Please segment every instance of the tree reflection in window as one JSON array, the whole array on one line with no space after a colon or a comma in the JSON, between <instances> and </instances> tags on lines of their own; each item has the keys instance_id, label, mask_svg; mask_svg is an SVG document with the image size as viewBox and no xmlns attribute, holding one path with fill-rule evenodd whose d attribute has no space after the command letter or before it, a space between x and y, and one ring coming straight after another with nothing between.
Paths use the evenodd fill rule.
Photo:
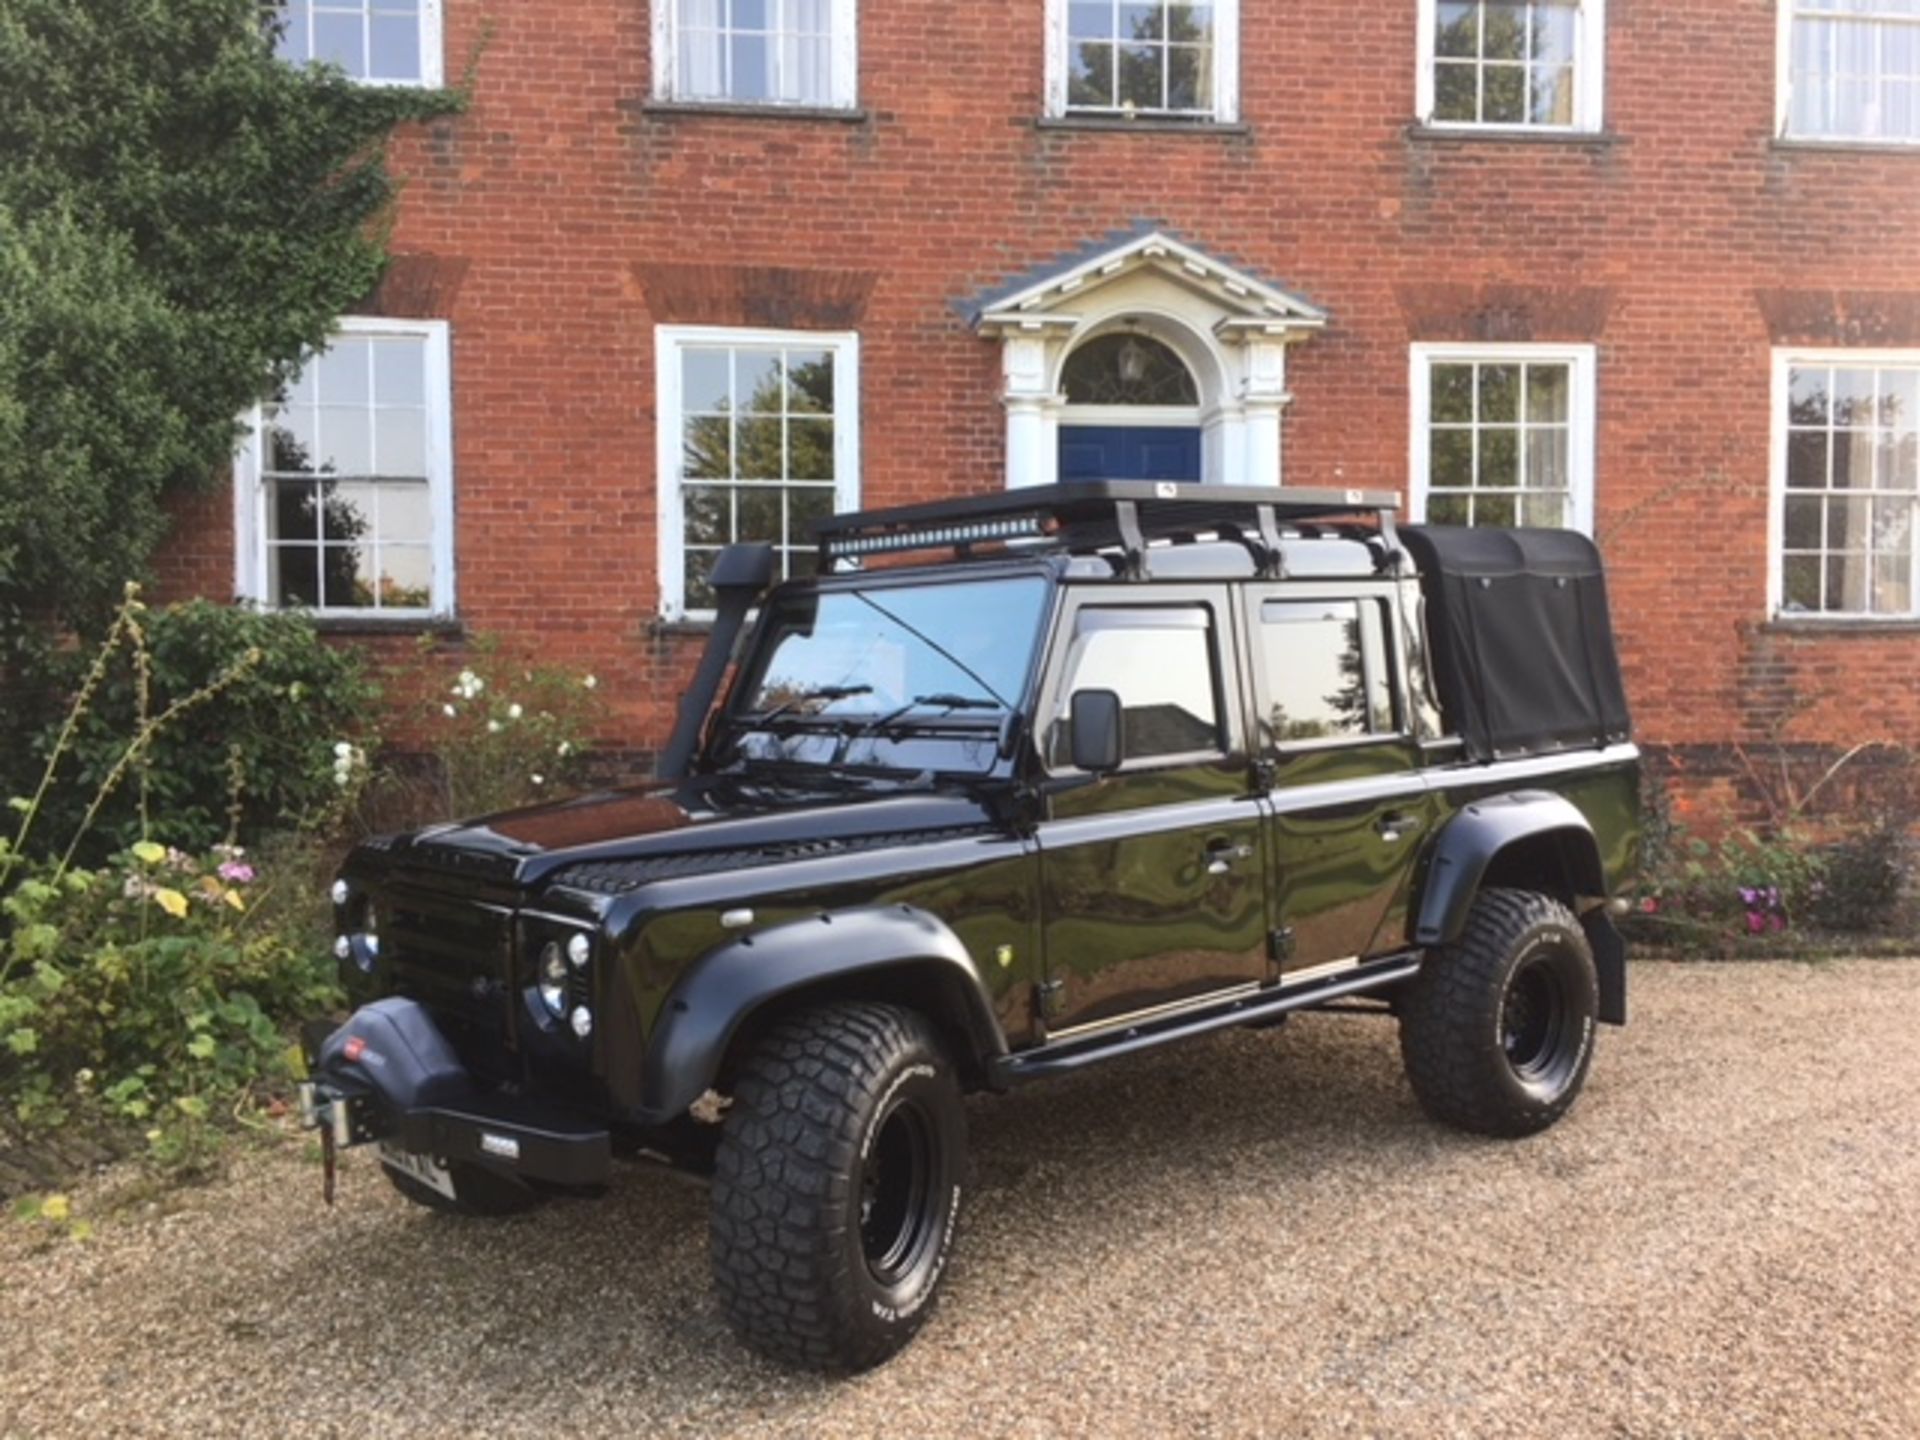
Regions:
<instances>
[{"instance_id":1,"label":"tree reflection in window","mask_svg":"<svg viewBox=\"0 0 1920 1440\"><path fill-rule=\"evenodd\" d=\"M1198 387L1190 370L1170 346L1149 336L1126 333L1100 336L1079 347L1067 358L1061 383L1069 404L1194 406L1199 403Z\"/></svg>"}]
</instances>

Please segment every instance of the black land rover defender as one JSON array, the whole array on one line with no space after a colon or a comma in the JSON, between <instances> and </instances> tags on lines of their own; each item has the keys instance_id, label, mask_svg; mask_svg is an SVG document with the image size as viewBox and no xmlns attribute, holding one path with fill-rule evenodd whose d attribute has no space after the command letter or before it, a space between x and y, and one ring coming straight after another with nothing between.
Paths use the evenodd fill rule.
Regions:
<instances>
[{"instance_id":1,"label":"black land rover defender","mask_svg":"<svg viewBox=\"0 0 1920 1440\"><path fill-rule=\"evenodd\" d=\"M313 1033L305 1114L328 1148L377 1141L386 1173L406 1197L437 1209L495 1216L607 1181L614 1155L662 1159L711 1174L711 1266L725 1313L748 1343L791 1363L848 1370L880 1362L922 1323L946 1264L967 1172L963 1094L1011 1087L1219 1029L1340 1003L1395 1015L1412 1091L1435 1118L1487 1135L1524 1136L1558 1120L1583 1086L1599 1022L1625 1021L1625 961L1608 902L1635 863L1637 771L1595 547L1566 531L1395 528L1390 495L1136 483L1066 485L837 517L818 526L819 575L772 588L766 547L733 546L714 566L715 630L654 784L370 842L355 850L335 887L341 968L358 1011Z\"/></svg>"}]
</instances>

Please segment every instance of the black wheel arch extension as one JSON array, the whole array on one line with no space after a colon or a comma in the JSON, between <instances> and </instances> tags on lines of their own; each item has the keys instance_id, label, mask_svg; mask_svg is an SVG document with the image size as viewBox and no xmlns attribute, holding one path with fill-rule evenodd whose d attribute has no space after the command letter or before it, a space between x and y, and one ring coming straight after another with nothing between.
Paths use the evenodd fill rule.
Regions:
<instances>
[{"instance_id":1,"label":"black wheel arch extension","mask_svg":"<svg viewBox=\"0 0 1920 1440\"><path fill-rule=\"evenodd\" d=\"M688 970L666 999L647 1044L642 1065L642 1098L648 1117L660 1124L679 1116L722 1077L726 1062L759 1032L796 1007L845 1000L881 1001L904 1005L925 1015L946 1045L964 1085L984 1084L992 1061L1008 1051L989 993L966 947L943 921L916 906L885 905L826 912L777 924L719 945Z\"/></svg>"},{"instance_id":2,"label":"black wheel arch extension","mask_svg":"<svg viewBox=\"0 0 1920 1440\"><path fill-rule=\"evenodd\" d=\"M1469 803L1436 835L1418 908L1414 939L1422 947L1438 947L1460 938L1477 894L1488 885L1534 891L1567 899L1608 899L1610 890L1596 837L1586 816L1567 798L1548 791L1521 791ZM1579 916L1593 950L1600 983L1599 1019L1608 1024L1626 1023L1625 946L1604 907L1589 907Z\"/></svg>"}]
</instances>

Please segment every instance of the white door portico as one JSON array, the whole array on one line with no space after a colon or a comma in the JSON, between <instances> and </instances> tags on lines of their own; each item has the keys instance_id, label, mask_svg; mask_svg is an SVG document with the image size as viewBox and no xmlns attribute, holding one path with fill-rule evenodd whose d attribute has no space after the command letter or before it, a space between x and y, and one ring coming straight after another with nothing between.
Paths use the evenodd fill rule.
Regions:
<instances>
[{"instance_id":1,"label":"white door portico","mask_svg":"<svg viewBox=\"0 0 1920 1440\"><path fill-rule=\"evenodd\" d=\"M977 334L1002 342L1008 487L1050 484L1059 478L1060 426L1071 417L1060 376L1068 356L1087 341L1116 332L1140 333L1168 345L1191 370L1198 389L1202 482L1279 486L1281 482L1281 413L1287 403L1286 348L1327 325L1327 316L1311 304L1207 255L1161 230L1149 230L1015 281L976 303L972 317ZM1102 406L1105 423L1127 423Z\"/></svg>"}]
</instances>

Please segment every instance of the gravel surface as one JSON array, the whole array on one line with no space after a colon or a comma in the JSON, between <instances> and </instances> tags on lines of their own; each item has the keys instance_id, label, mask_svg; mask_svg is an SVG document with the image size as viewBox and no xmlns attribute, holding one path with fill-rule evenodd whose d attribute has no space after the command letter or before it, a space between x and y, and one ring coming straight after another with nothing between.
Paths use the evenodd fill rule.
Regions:
<instances>
[{"instance_id":1,"label":"gravel surface","mask_svg":"<svg viewBox=\"0 0 1920 1440\"><path fill-rule=\"evenodd\" d=\"M470 1222L411 1210L356 1152L344 1169L341 1206L322 1208L317 1167L294 1147L246 1158L223 1183L104 1221L93 1241L49 1243L0 1224L0 1434L551 1434L1062 1435L1066 1434L1687 1435L1920 1436L1920 962L1855 963L1634 967L1634 1026L1604 1032L1587 1094L1563 1124L1526 1143L1481 1141L1440 1131L1419 1115L1401 1077L1391 1027L1366 1017L1303 1017L1275 1032L1226 1035L971 1106L980 1174L941 1308L913 1347L879 1372L838 1383L784 1373L742 1352L707 1293L703 1191L659 1172L623 1173L609 1196L506 1221ZM104 1204L113 1177L74 1196L78 1214Z\"/></svg>"}]
</instances>

